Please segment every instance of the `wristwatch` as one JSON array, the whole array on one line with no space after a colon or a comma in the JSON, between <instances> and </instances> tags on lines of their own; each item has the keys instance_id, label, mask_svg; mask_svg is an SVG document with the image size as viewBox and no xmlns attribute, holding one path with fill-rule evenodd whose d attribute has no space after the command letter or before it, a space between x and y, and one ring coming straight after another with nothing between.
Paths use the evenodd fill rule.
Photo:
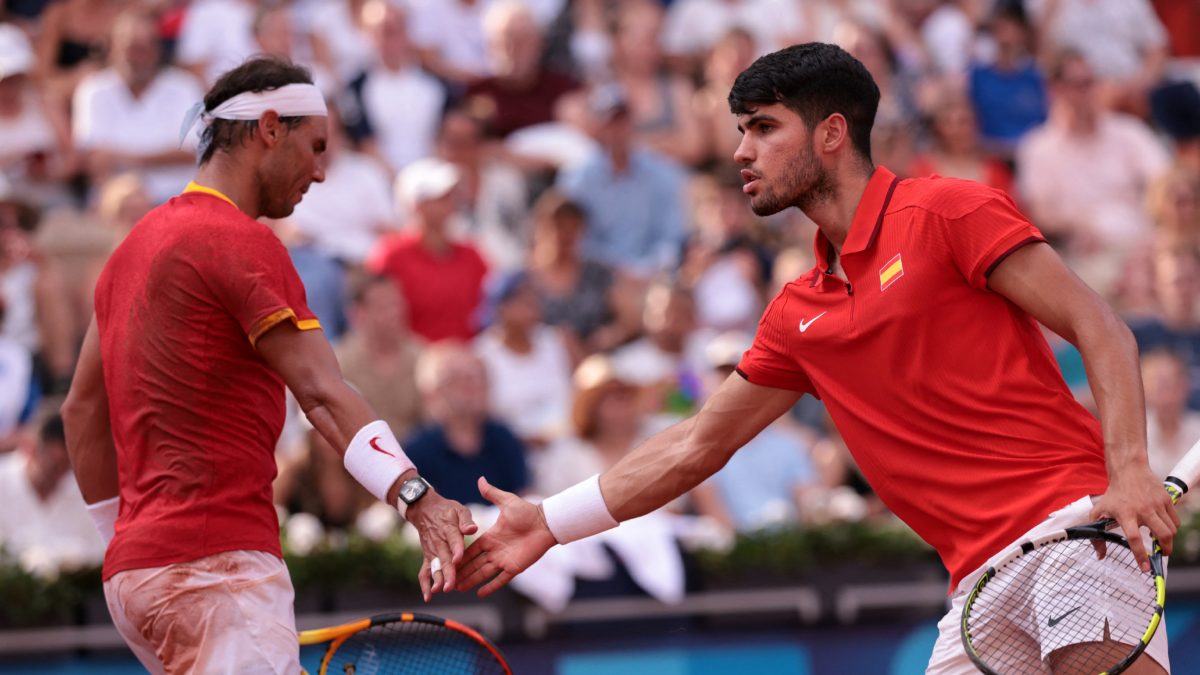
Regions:
<instances>
[{"instance_id":1,"label":"wristwatch","mask_svg":"<svg viewBox=\"0 0 1200 675\"><path fill-rule=\"evenodd\" d=\"M406 517L407 509L418 501L427 494L431 486L424 478L417 476L404 481L400 486L398 499L396 506L401 516Z\"/></svg>"}]
</instances>

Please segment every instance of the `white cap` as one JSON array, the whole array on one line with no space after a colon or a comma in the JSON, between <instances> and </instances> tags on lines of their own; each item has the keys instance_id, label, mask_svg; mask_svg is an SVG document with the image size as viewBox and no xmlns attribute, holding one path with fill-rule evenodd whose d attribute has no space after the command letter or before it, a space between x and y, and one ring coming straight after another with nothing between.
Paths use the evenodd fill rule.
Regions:
<instances>
[{"instance_id":1,"label":"white cap","mask_svg":"<svg viewBox=\"0 0 1200 675\"><path fill-rule=\"evenodd\" d=\"M461 175L456 165L435 158L428 158L414 161L400 171L395 181L395 197L398 205L403 208L409 208L419 203L442 197L449 193L460 181Z\"/></svg>"},{"instance_id":2,"label":"white cap","mask_svg":"<svg viewBox=\"0 0 1200 675\"><path fill-rule=\"evenodd\" d=\"M34 63L34 55L28 40L23 32L13 24L0 24L0 80L16 75L27 74L32 70Z\"/></svg>"}]
</instances>

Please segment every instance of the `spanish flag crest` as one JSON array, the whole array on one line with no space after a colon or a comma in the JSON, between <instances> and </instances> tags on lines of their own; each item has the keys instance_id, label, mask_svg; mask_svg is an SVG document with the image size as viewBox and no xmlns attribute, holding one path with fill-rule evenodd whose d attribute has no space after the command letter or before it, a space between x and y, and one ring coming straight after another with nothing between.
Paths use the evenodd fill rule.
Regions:
<instances>
[{"instance_id":1,"label":"spanish flag crest","mask_svg":"<svg viewBox=\"0 0 1200 675\"><path fill-rule=\"evenodd\" d=\"M885 290L897 281L904 276L903 262L900 254L897 254L886 263L880 270L879 275L881 291Z\"/></svg>"}]
</instances>

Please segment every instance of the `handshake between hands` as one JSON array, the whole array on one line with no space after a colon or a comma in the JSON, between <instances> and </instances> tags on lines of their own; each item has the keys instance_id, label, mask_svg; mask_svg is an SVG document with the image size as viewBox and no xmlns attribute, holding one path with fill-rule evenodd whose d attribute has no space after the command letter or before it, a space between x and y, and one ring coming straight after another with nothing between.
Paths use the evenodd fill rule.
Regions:
<instances>
[{"instance_id":1,"label":"handshake between hands","mask_svg":"<svg viewBox=\"0 0 1200 675\"><path fill-rule=\"evenodd\" d=\"M433 491L409 507L407 516L418 532L425 557L418 576L424 600L429 603L434 593L454 590L465 591L487 582L478 592L479 597L485 597L501 588L539 559L557 542L550 530L539 507L513 494L492 486L482 476L478 482L481 495L501 510L495 524L469 546L464 547L464 537L479 531L468 509L458 502L444 498Z\"/></svg>"}]
</instances>

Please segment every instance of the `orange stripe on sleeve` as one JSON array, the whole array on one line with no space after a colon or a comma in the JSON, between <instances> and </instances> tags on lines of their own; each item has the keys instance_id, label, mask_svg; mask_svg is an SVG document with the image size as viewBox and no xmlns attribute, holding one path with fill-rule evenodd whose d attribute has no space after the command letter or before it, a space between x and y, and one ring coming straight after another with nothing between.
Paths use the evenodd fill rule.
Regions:
<instances>
[{"instance_id":1,"label":"orange stripe on sleeve","mask_svg":"<svg viewBox=\"0 0 1200 675\"><path fill-rule=\"evenodd\" d=\"M301 320L297 318L294 310L289 307L278 310L257 322L250 332L249 337L251 344L255 347L259 338L273 327L286 320L291 320L298 330L302 331L320 329L321 325L317 319L307 319Z\"/></svg>"}]
</instances>

